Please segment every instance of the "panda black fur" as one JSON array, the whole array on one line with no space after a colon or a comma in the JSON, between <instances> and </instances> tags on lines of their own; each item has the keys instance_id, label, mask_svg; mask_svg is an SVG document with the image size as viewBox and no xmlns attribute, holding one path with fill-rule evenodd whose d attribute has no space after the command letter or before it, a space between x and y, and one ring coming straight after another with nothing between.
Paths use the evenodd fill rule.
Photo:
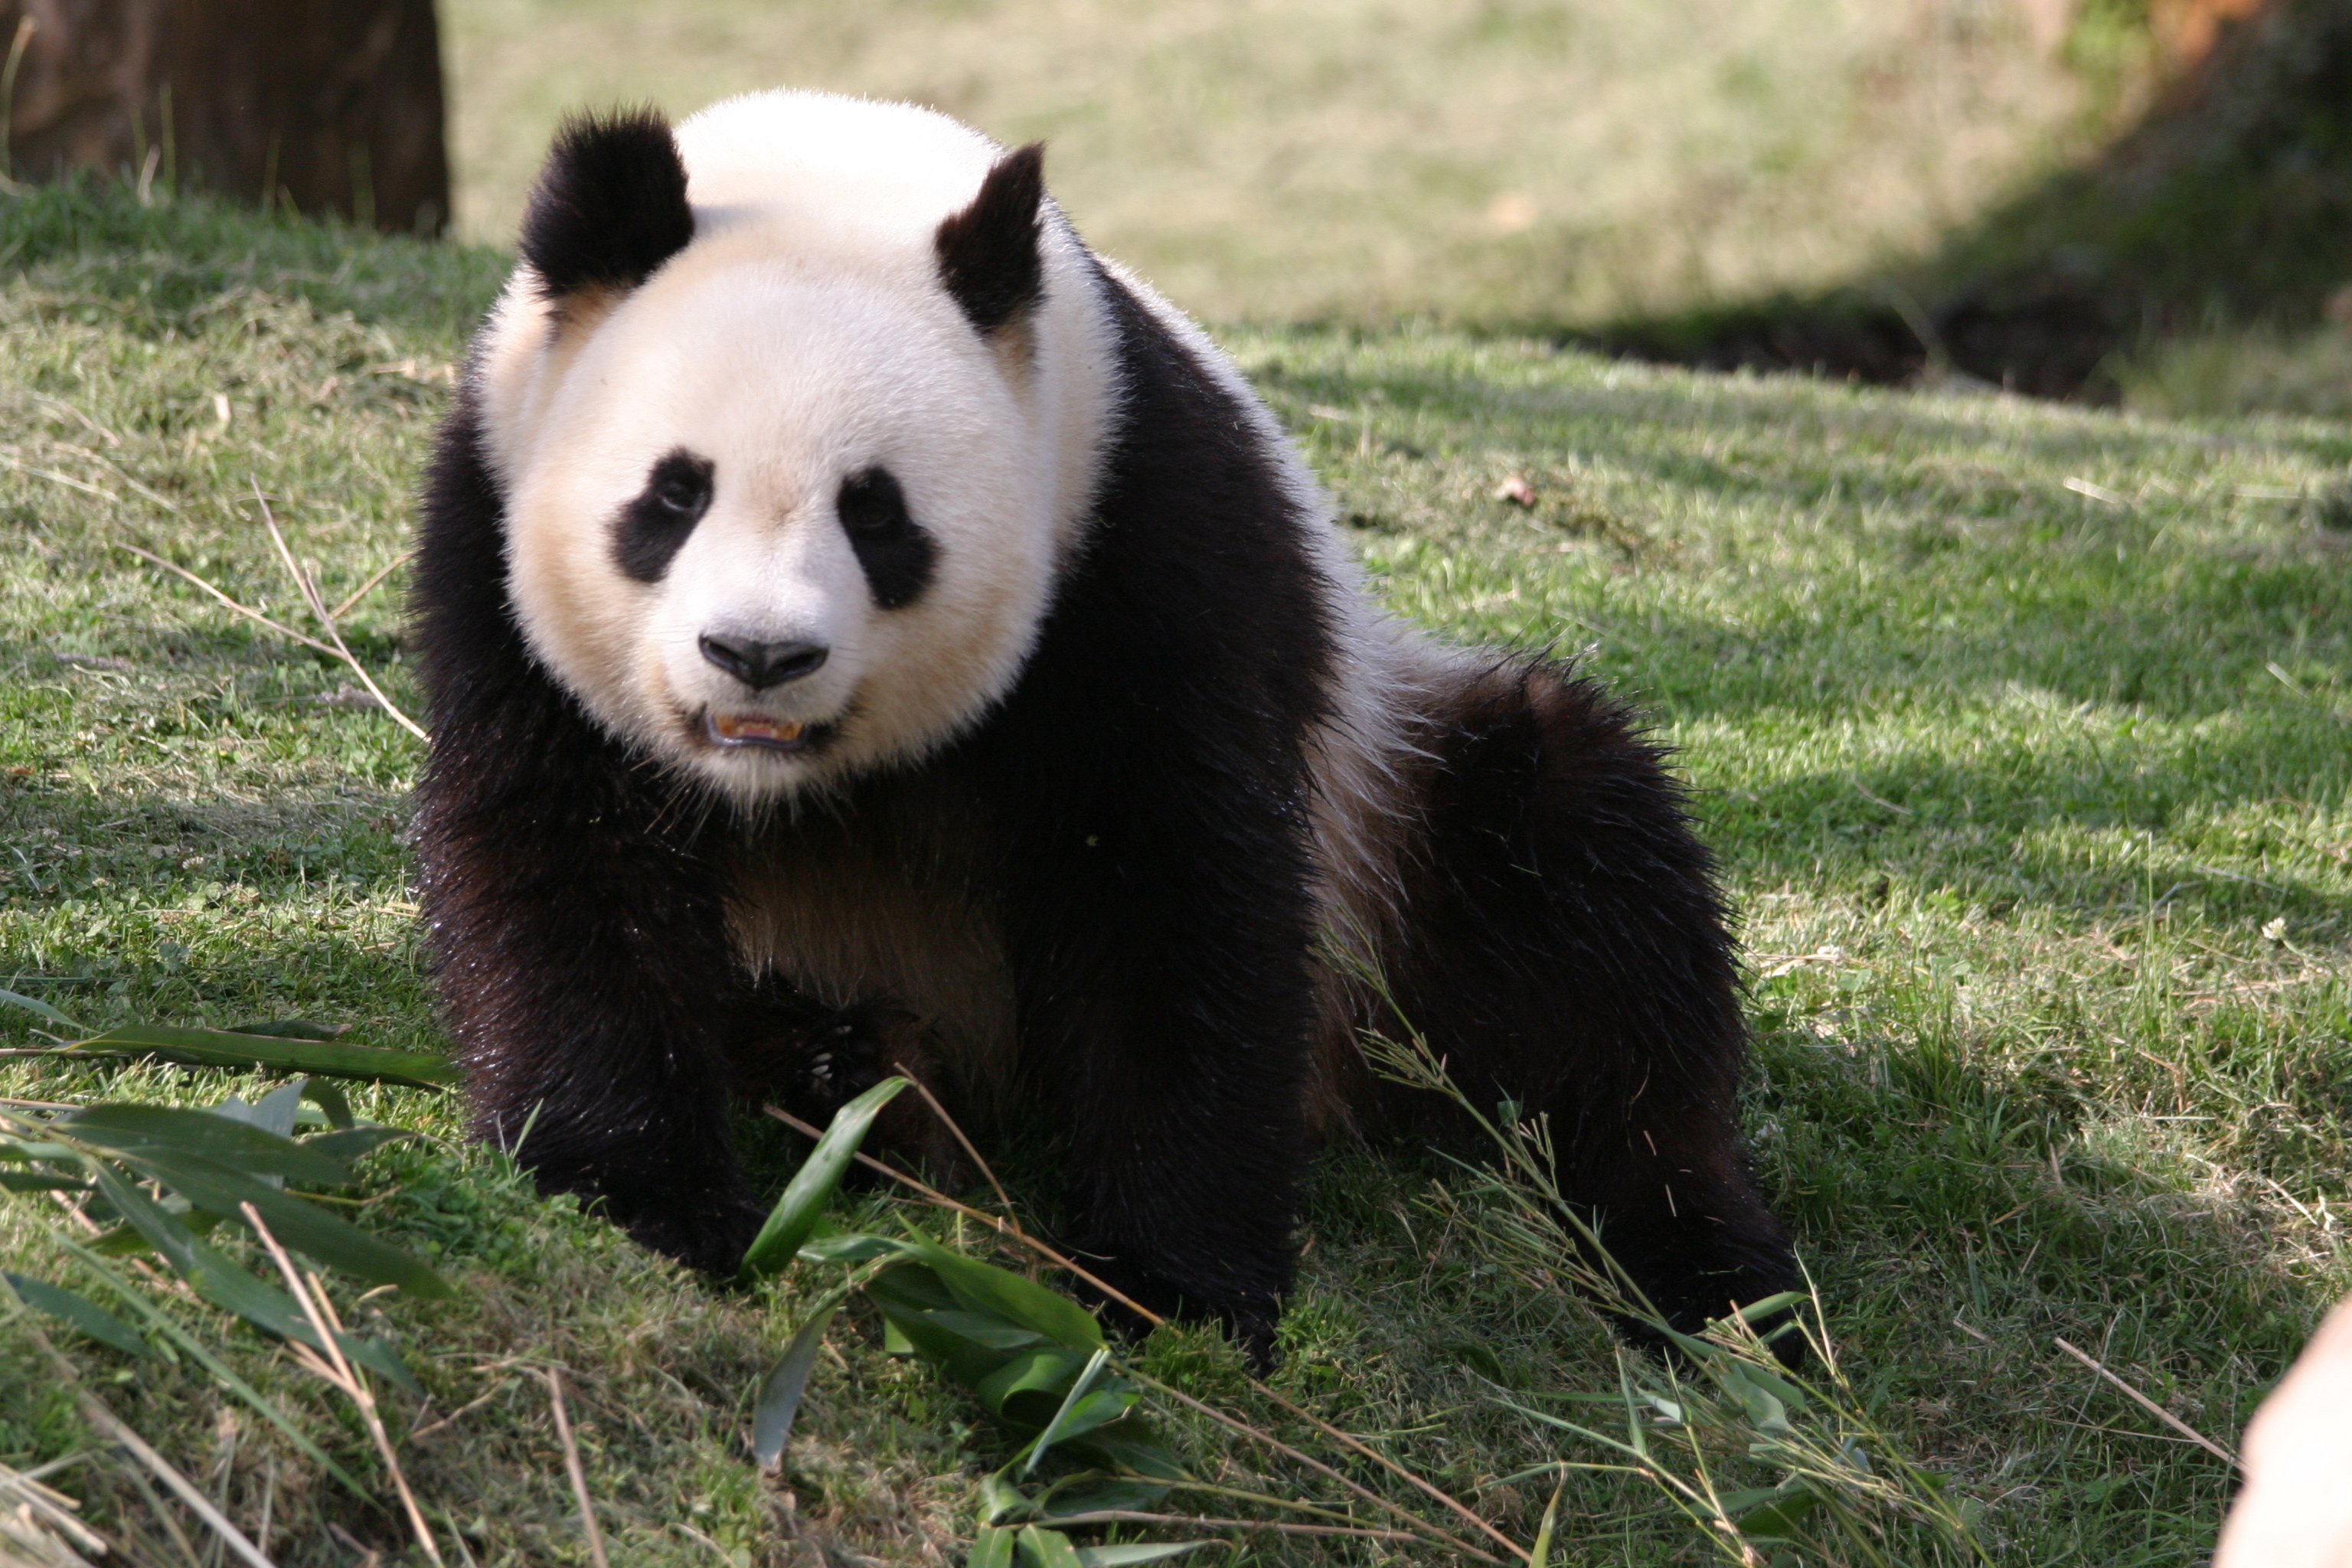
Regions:
<instances>
[{"instance_id":1,"label":"panda black fur","mask_svg":"<svg viewBox=\"0 0 2352 1568\"><path fill-rule=\"evenodd\" d=\"M1388 1014L1318 942L1355 943L1473 1095L1550 1113L1568 1187L1660 1307L1685 1326L1793 1283L1789 1247L1746 1176L1733 1105L1746 1050L1724 909L1675 781L1629 711L1559 664L1430 642L1373 609L1315 483L1230 363L1178 311L1085 248L1042 190L1037 149L1009 153L929 111L804 93L732 100L672 130L650 111L569 122L533 195L516 276L480 335L426 480L414 610L434 726L415 837L437 980L483 1136L516 1140L545 1188L590 1194L644 1243L709 1271L731 1270L759 1216L729 1137L729 1093L749 1079L817 1117L903 1060L979 1122L1009 1093L1045 1101L1066 1133L1074 1245L1139 1300L1225 1318L1262 1351L1293 1270L1298 1182L1317 1140L1414 1110L1365 1069L1355 1041Z\"/></svg>"}]
</instances>

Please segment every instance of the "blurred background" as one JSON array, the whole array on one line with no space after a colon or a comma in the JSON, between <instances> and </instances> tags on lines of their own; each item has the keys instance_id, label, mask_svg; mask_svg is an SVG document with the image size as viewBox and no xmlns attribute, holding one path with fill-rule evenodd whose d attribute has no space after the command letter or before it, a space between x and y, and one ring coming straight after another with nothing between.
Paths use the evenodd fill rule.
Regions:
<instances>
[{"instance_id":1,"label":"blurred background","mask_svg":"<svg viewBox=\"0 0 2352 1568\"><path fill-rule=\"evenodd\" d=\"M10 114L19 170L39 174L44 48L211 19L230 41L341 31L332 54L277 66L299 83L443 71L391 119L446 123L446 184L392 200L383 131L332 143L298 126L235 181L299 205L507 246L550 130L567 107L648 100L679 116L731 93L783 84L927 101L1010 142L1045 138L1052 184L1082 232L1205 320L1377 324L1416 317L1708 366L1805 370L1887 383L1969 381L2164 412L2352 412L2352 0L867 0L859 5L743 0L27 0L0 8L38 17ZM131 76L118 60L82 72L117 102L115 141L79 160L135 178L161 135L122 129ZM167 113L149 81L144 122L157 127L237 78L216 47ZM303 146L324 171L324 195L286 183ZM272 10L334 18L256 26Z\"/></svg>"}]
</instances>

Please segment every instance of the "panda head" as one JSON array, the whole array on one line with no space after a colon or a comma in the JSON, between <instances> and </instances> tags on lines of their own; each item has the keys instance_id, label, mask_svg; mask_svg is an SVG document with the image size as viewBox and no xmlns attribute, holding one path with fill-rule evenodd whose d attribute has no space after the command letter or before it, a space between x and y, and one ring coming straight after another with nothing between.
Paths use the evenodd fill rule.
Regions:
<instances>
[{"instance_id":1,"label":"panda head","mask_svg":"<svg viewBox=\"0 0 2352 1568\"><path fill-rule=\"evenodd\" d=\"M672 130L651 110L572 121L561 132L530 204L520 267L485 331L473 372L476 406L503 501L510 607L536 658L602 726L630 746L745 806L759 806L923 755L982 719L1018 678L1087 506L1115 391L1094 265L1042 193L1039 148L1006 153L959 124L919 109L782 92L728 101Z\"/></svg>"}]
</instances>

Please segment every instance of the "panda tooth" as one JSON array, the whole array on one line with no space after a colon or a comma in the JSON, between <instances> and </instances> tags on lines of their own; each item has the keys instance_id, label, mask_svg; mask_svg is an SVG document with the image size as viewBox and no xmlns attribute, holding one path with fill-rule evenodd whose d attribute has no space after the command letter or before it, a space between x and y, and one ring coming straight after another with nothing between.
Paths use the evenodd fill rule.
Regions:
<instances>
[{"instance_id":1,"label":"panda tooth","mask_svg":"<svg viewBox=\"0 0 2352 1568\"><path fill-rule=\"evenodd\" d=\"M794 721L780 721L751 716L719 715L713 720L712 726L719 737L730 742L750 740L791 744L801 740L806 729L804 722Z\"/></svg>"}]
</instances>

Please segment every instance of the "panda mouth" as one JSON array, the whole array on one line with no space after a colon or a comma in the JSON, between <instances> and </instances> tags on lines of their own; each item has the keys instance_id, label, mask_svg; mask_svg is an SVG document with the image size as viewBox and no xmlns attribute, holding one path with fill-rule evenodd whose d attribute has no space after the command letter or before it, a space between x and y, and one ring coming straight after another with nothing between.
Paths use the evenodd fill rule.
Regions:
<instances>
[{"instance_id":1,"label":"panda mouth","mask_svg":"<svg viewBox=\"0 0 2352 1568\"><path fill-rule=\"evenodd\" d=\"M714 746L728 749L752 749L794 752L807 752L822 744L833 732L834 726L755 715L707 712L703 726L705 737Z\"/></svg>"}]
</instances>

